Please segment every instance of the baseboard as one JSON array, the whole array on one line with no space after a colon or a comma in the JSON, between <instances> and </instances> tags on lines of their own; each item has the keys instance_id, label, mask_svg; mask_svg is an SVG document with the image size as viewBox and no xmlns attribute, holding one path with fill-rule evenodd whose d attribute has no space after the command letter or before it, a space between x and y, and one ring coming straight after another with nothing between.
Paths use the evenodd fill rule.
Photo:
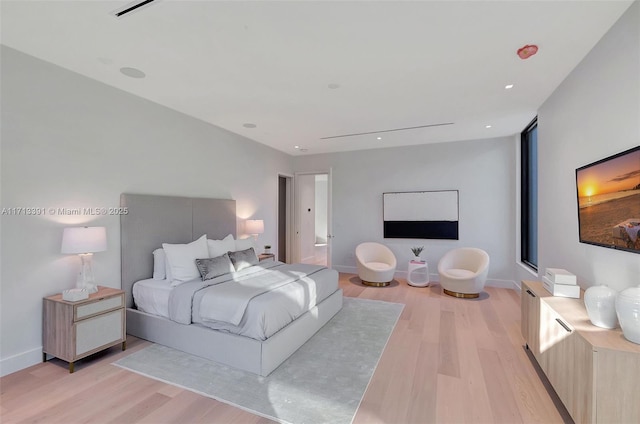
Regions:
<instances>
[{"instance_id":1,"label":"baseboard","mask_svg":"<svg viewBox=\"0 0 640 424\"><path fill-rule=\"evenodd\" d=\"M42 362L42 347L40 347L6 358L0 359L0 377L19 371Z\"/></svg>"},{"instance_id":2,"label":"baseboard","mask_svg":"<svg viewBox=\"0 0 640 424\"><path fill-rule=\"evenodd\" d=\"M520 287L515 281L511 280L506 280L494 279L488 278L485 285L491 287L513 289L519 292ZM345 266L337 265L332 267L337 271L343 273L357 274L357 268L353 266ZM407 271L396 271L393 278L407 279ZM439 274L431 272L429 274L429 278L431 282L439 282Z\"/></svg>"},{"instance_id":3,"label":"baseboard","mask_svg":"<svg viewBox=\"0 0 640 424\"><path fill-rule=\"evenodd\" d=\"M487 279L487 280L485 285L490 287L503 288L512 289L518 291L520 291L520 287L517 285L515 281L511 280L510 280Z\"/></svg>"},{"instance_id":4,"label":"baseboard","mask_svg":"<svg viewBox=\"0 0 640 424\"><path fill-rule=\"evenodd\" d=\"M341 273L344 273L357 274L357 268L354 266L334 265L333 264L332 268Z\"/></svg>"}]
</instances>

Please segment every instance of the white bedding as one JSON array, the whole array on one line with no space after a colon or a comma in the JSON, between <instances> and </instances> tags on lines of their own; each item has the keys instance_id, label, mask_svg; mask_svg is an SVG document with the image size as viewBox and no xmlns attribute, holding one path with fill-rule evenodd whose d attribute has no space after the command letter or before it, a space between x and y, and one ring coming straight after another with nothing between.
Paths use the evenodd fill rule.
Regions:
<instances>
[{"instance_id":1,"label":"white bedding","mask_svg":"<svg viewBox=\"0 0 640 424\"><path fill-rule=\"evenodd\" d=\"M254 297L249 303L245 313L240 322L237 326L222 321L203 321L200 317L199 306L203 291L196 293L192 315L192 321L210 328L229 332L253 338L259 340L265 340L328 297L338 289L337 271L327 269L315 274L311 277L307 277Z\"/></svg>"},{"instance_id":2,"label":"white bedding","mask_svg":"<svg viewBox=\"0 0 640 424\"><path fill-rule=\"evenodd\" d=\"M338 289L337 271L325 269L312 275L259 295L251 299L242 318L237 326L222 321L203 321L200 316L199 306L205 290L197 291L193 297L191 321L213 329L232 333L260 340L264 340L271 336L329 296ZM139 310L164 317L169 319L169 299L171 290L176 289L166 280L161 281L150 279L137 281L133 287L133 294L136 306Z\"/></svg>"},{"instance_id":3,"label":"white bedding","mask_svg":"<svg viewBox=\"0 0 640 424\"><path fill-rule=\"evenodd\" d=\"M168 279L162 280L147 279L136 282L133 286L133 297L138 310L148 313L165 317L169 317L169 305L168 307L170 293L173 288Z\"/></svg>"}]
</instances>

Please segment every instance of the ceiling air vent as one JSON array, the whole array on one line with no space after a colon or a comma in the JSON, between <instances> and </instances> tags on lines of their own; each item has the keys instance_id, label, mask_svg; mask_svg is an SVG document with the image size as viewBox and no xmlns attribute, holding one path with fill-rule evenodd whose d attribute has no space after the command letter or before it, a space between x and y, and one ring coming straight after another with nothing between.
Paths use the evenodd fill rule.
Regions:
<instances>
[{"instance_id":1,"label":"ceiling air vent","mask_svg":"<svg viewBox=\"0 0 640 424\"><path fill-rule=\"evenodd\" d=\"M384 133L392 132L409 130L440 126L453 125L452 121L445 123L441 123L424 125L409 127L390 129L374 131L348 134L338 135L319 138L322 140L325 140L339 138L357 136Z\"/></svg>"},{"instance_id":2,"label":"ceiling air vent","mask_svg":"<svg viewBox=\"0 0 640 424\"><path fill-rule=\"evenodd\" d=\"M136 1L129 4L110 13L116 17L120 18L132 12L140 10L142 8L147 6L156 1L157 0L145 0L141 1Z\"/></svg>"}]
</instances>

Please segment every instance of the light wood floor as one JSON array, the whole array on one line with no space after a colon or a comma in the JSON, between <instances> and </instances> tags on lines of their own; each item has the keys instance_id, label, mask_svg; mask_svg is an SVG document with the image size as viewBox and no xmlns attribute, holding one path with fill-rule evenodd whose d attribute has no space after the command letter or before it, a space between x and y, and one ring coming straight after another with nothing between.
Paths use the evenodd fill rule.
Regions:
<instances>
[{"instance_id":1,"label":"light wood floor","mask_svg":"<svg viewBox=\"0 0 640 424\"><path fill-rule=\"evenodd\" d=\"M478 300L457 299L441 294L440 285L424 288L409 287L404 280L395 281L388 288L363 287L356 276L342 273L340 284L347 296L398 302L406 305L381 359L353 423L554 423L571 422L556 396L543 382L523 347L524 342L520 333L520 295L515 291L488 287ZM3 424L16 423L266 423L271 421L225 404L173 386L137 375L110 364L114 361L150 344L145 341L129 336L127 350L123 352L116 347L77 363L75 374L69 374L65 362L54 359L7 376L0 379L0 420ZM358 346L353 346L353 355L358 355Z\"/></svg>"}]
</instances>

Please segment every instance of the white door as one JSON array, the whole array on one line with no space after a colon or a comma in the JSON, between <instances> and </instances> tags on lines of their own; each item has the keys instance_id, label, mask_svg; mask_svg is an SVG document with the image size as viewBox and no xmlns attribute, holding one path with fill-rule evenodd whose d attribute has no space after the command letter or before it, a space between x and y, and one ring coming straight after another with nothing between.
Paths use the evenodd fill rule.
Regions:
<instances>
[{"instance_id":1,"label":"white door","mask_svg":"<svg viewBox=\"0 0 640 424\"><path fill-rule=\"evenodd\" d=\"M331 223L331 171L326 172L304 172L295 174L295 262L318 264L331 267L331 244L332 240Z\"/></svg>"}]
</instances>

